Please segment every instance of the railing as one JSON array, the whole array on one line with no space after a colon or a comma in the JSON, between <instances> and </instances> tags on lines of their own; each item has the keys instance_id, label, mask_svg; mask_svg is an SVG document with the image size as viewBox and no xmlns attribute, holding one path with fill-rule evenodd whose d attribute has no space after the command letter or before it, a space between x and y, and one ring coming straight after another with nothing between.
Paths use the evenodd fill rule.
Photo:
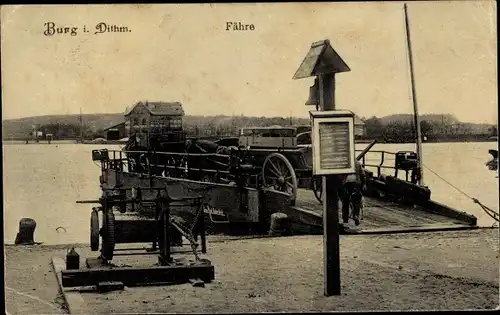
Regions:
<instances>
[{"instance_id":1,"label":"railing","mask_svg":"<svg viewBox=\"0 0 500 315\"><path fill-rule=\"evenodd\" d=\"M410 172L416 171L419 167L404 169L396 167L396 161L395 157L397 153L387 151L379 150L369 150L361 159L361 164L365 167L372 167L376 169L377 178L381 176L384 169L395 170L391 176L398 177L399 170L405 170L405 180L414 182L416 179L410 179ZM374 154L372 153L379 154L379 163L366 163L374 159L368 159L367 156L369 154ZM392 166L383 164L387 162L393 162ZM357 152L361 152L364 150L354 150Z\"/></svg>"},{"instance_id":2,"label":"railing","mask_svg":"<svg viewBox=\"0 0 500 315\"><path fill-rule=\"evenodd\" d=\"M151 174L151 168L154 167L163 169L163 171L174 170L177 176L183 171L185 172L189 171L202 172L215 173L217 177L221 174L230 174L229 170L211 169L204 169L197 167L191 167L188 162L188 158L193 157L203 157L207 158L207 161L223 168L229 168L231 156L215 153L190 153L168 152L144 151L123 151L124 153L128 153L144 155L147 159L147 167L149 170L149 174ZM167 157L167 161L173 162L172 164L156 163L150 163L150 157L155 157L156 162L161 155ZM227 159L227 163L225 163L210 159L211 158L218 158ZM175 157L169 161L168 157Z\"/></svg>"},{"instance_id":3,"label":"railing","mask_svg":"<svg viewBox=\"0 0 500 315\"><path fill-rule=\"evenodd\" d=\"M375 167L377 170L377 176L379 177L381 174L381 169L397 169L393 166L385 166L383 165L386 160L386 155L393 156L397 155L396 154L396 153L385 151L376 150L372 150L363 155L363 156L361 160L361 164L365 167ZM369 153L380 153L380 160L379 164L367 164L367 157L366 159L367 154L371 154ZM356 152L361 152L364 150L356 150Z\"/></svg>"},{"instance_id":4,"label":"railing","mask_svg":"<svg viewBox=\"0 0 500 315\"><path fill-rule=\"evenodd\" d=\"M102 176L109 169L116 171L115 178L118 183L118 174L124 172L126 163L128 167L128 172L135 173L148 174L150 178L160 170L165 174L170 171L175 171L175 177L181 177L189 171L197 172L201 175L208 173L214 175L216 179L220 179L223 175L227 176L232 174L230 170L230 159L238 158L233 156L216 153L192 153L170 152L142 151L129 151L107 150L102 150L103 154L102 158L93 158L101 162L101 168ZM210 169L190 166L188 163L190 157L203 157L208 158L208 162L222 169ZM218 158L227 159L227 163L210 159L211 158ZM166 157L164 160L160 160L161 156ZM126 154L133 154L135 157L128 155ZM138 163L141 167L135 167ZM136 159L137 155L139 155L139 159ZM194 164L200 164L195 162Z\"/></svg>"},{"instance_id":5,"label":"railing","mask_svg":"<svg viewBox=\"0 0 500 315\"><path fill-rule=\"evenodd\" d=\"M231 179L240 178L246 170L242 171L241 166L243 161L241 155L244 151L238 151L239 155L229 155L217 153L196 153L174 152L138 151L122 151L112 150L107 152L107 158L101 159L101 169L103 176L106 170L111 169L116 171L115 175L118 183L118 173L124 172L126 163L128 167L128 172L134 173L149 174L150 177L159 170L168 177L187 177L189 172L194 172L203 177L204 174L209 174L219 181L224 176ZM367 151L367 153L361 157L361 164L365 167L376 169L376 177L380 177L383 173L383 170L394 170L391 175L398 178L399 169L405 171L405 180L409 182L410 172L412 172L411 181L415 181L413 173L418 167L408 168L400 168L396 167L396 161L395 157L397 153L380 150ZM203 168L203 161L199 160L194 161L189 159L191 157L203 157L207 158L205 161L212 164L213 168ZM368 158L368 155L379 154L378 163L369 163L375 159ZM139 155L143 155L144 159L142 164L140 159L132 158L129 154ZM309 170L296 169L295 172L305 172ZM391 161L394 165L383 165ZM224 161L218 161L210 158L218 158ZM131 163L134 166L139 164L139 167L131 167ZM363 152L363 150L354 150L357 152ZM167 175L173 171L173 176ZM254 169L260 167L253 165ZM159 160L164 155L165 159Z\"/></svg>"}]
</instances>

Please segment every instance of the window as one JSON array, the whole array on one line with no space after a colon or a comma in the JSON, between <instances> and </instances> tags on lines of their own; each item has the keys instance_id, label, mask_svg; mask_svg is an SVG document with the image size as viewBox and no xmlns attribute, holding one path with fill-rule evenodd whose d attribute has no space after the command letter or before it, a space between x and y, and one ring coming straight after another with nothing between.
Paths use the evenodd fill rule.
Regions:
<instances>
[{"instance_id":1,"label":"window","mask_svg":"<svg viewBox=\"0 0 500 315\"><path fill-rule=\"evenodd\" d=\"M181 129L182 127L182 119L179 117L172 117L170 120L170 128L173 129Z\"/></svg>"},{"instance_id":2,"label":"window","mask_svg":"<svg viewBox=\"0 0 500 315\"><path fill-rule=\"evenodd\" d=\"M269 136L272 137L293 137L295 136L294 131L294 129L284 129L279 128L281 129L270 129L269 132Z\"/></svg>"},{"instance_id":3,"label":"window","mask_svg":"<svg viewBox=\"0 0 500 315\"><path fill-rule=\"evenodd\" d=\"M241 135L244 136L251 136L253 134L253 130L251 129L247 129L245 128L241 130Z\"/></svg>"}]
</instances>

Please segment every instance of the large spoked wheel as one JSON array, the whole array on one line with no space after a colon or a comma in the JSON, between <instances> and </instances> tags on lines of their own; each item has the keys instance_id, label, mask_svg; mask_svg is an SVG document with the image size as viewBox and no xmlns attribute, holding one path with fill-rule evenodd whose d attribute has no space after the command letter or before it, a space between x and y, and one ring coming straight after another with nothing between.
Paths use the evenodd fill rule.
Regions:
<instances>
[{"instance_id":1,"label":"large spoked wheel","mask_svg":"<svg viewBox=\"0 0 500 315\"><path fill-rule=\"evenodd\" d=\"M320 176L316 176L318 177L313 177L311 181L311 187L317 200L322 204L322 177Z\"/></svg>"},{"instance_id":2,"label":"large spoked wheel","mask_svg":"<svg viewBox=\"0 0 500 315\"><path fill-rule=\"evenodd\" d=\"M102 235L103 241L101 252L102 258L108 260L112 260L114 252L115 244L115 218L112 209L108 209L104 214L104 218L103 231Z\"/></svg>"},{"instance_id":3,"label":"large spoked wheel","mask_svg":"<svg viewBox=\"0 0 500 315\"><path fill-rule=\"evenodd\" d=\"M263 185L267 187L271 187L276 190L287 193L295 200L297 195L297 180L295 172L291 164L286 157L281 154L277 153L272 153L266 157L263 165L262 170Z\"/></svg>"},{"instance_id":4,"label":"large spoked wheel","mask_svg":"<svg viewBox=\"0 0 500 315\"><path fill-rule=\"evenodd\" d=\"M90 230L90 242L91 250L94 251L98 251L99 247L99 222L98 213L97 209L93 208L91 215Z\"/></svg>"}]
</instances>

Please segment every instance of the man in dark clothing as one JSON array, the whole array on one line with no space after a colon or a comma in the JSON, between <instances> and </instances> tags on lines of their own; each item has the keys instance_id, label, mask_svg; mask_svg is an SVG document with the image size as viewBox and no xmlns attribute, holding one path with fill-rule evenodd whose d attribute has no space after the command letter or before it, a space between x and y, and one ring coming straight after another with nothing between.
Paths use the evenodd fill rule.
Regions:
<instances>
[{"instance_id":1,"label":"man in dark clothing","mask_svg":"<svg viewBox=\"0 0 500 315\"><path fill-rule=\"evenodd\" d=\"M362 191L366 190L366 175L362 166L359 161L355 160L355 169L356 173L352 174L346 175L343 180L341 186L339 190L339 196L342 202L342 216L344 224L347 224L349 221L349 215L351 203L353 208L353 218L357 226L360 222L359 219L361 208L363 205L363 198Z\"/></svg>"}]
</instances>

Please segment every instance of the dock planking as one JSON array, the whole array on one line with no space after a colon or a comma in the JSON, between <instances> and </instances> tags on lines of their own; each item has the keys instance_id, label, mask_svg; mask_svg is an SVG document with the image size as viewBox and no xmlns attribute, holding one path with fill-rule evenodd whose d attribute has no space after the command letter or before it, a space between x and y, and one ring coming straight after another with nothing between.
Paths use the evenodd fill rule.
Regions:
<instances>
[{"instance_id":1,"label":"dock planking","mask_svg":"<svg viewBox=\"0 0 500 315\"><path fill-rule=\"evenodd\" d=\"M380 200L369 197L365 197L365 203L363 215L363 219L359 227L356 228L362 232L373 230L381 230L385 229L389 230L408 229L415 228L416 230L424 228L434 228L453 227L460 228L467 225L461 221L436 213L434 213L417 205L404 205L393 202ZM299 189L298 196L295 206L296 209L302 209L322 216L323 212L323 207L315 198L312 191Z\"/></svg>"}]
</instances>

